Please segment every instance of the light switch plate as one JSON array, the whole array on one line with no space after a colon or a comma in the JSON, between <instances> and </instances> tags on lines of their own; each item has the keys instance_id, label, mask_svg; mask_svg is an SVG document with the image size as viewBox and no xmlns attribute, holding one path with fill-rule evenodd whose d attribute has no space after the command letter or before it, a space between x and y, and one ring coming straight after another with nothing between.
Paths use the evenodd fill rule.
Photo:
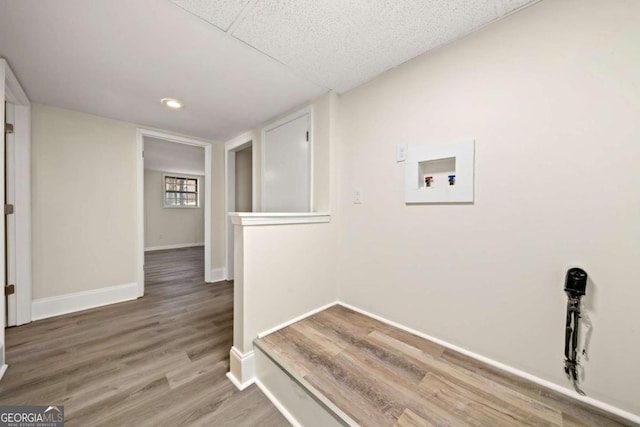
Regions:
<instances>
[{"instance_id":1,"label":"light switch plate","mask_svg":"<svg viewBox=\"0 0 640 427\"><path fill-rule=\"evenodd\" d=\"M405 144L398 144L396 150L396 160L397 162L401 162L406 161L407 157L408 144L404 143Z\"/></svg>"},{"instance_id":2,"label":"light switch plate","mask_svg":"<svg viewBox=\"0 0 640 427\"><path fill-rule=\"evenodd\" d=\"M362 190L358 189L354 189L353 192L353 203L356 204L361 204L362 202L363 197L362 194Z\"/></svg>"}]
</instances>

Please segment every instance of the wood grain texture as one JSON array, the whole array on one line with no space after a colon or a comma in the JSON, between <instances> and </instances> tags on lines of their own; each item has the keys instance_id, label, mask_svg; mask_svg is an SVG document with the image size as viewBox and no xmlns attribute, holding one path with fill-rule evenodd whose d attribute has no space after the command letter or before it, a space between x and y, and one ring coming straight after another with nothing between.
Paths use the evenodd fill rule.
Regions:
<instances>
[{"instance_id":1,"label":"wood grain texture","mask_svg":"<svg viewBox=\"0 0 640 427\"><path fill-rule=\"evenodd\" d=\"M393 427L430 427L435 426L419 416L409 409L406 409Z\"/></svg>"},{"instance_id":2,"label":"wood grain texture","mask_svg":"<svg viewBox=\"0 0 640 427\"><path fill-rule=\"evenodd\" d=\"M140 299L35 322L6 330L8 371L0 383L0 405L56 404L65 405L66 426L200 426L286 426L290 425L255 385L240 393L225 376L229 369L229 350L232 344L233 286L231 282L205 284L203 280L204 260L202 247L145 253L146 295Z\"/></svg>"},{"instance_id":3,"label":"wood grain texture","mask_svg":"<svg viewBox=\"0 0 640 427\"><path fill-rule=\"evenodd\" d=\"M337 305L255 341L256 345L301 381L309 384L358 423L364 426L561 426L609 426L632 425L627 421L505 372L343 307Z\"/></svg>"}]
</instances>

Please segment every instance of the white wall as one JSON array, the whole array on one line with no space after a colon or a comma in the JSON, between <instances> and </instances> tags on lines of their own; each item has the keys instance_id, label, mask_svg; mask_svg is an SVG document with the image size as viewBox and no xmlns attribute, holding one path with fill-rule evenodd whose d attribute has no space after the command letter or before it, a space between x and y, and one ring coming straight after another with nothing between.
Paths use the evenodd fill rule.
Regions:
<instances>
[{"instance_id":1,"label":"white wall","mask_svg":"<svg viewBox=\"0 0 640 427\"><path fill-rule=\"evenodd\" d=\"M262 159L262 141L261 132L262 128L296 112L310 104L313 108L313 172L312 170L314 211L319 212L328 212L331 206L330 173L331 162L330 157L331 135L333 131L333 125L331 121L333 107L336 102L336 97L334 93L329 92L309 104L297 107L273 118L260 126L226 142L227 145L239 139L253 141L254 159ZM262 212L261 202L262 196L261 190L262 186L261 179L261 161L253 163L253 171L256 175L254 183L255 203L253 207L253 212Z\"/></svg>"},{"instance_id":2,"label":"white wall","mask_svg":"<svg viewBox=\"0 0 640 427\"><path fill-rule=\"evenodd\" d=\"M335 169L340 187L337 213L339 249L337 272L341 300L570 389L562 370L565 311L564 275L568 266L581 265L591 276L585 303L594 326L584 388L588 395L640 415L640 315L637 309L640 289L635 278L640 250L640 200L635 176L640 164L640 24L640 1L555 0L542 2L459 41L403 65L342 96L339 103L340 164ZM476 185L474 205L405 205L403 198L404 165L395 162L396 144L405 142L411 148L466 137L476 139ZM350 195L353 188L363 189L364 204L354 206Z\"/></svg>"},{"instance_id":3,"label":"white wall","mask_svg":"<svg viewBox=\"0 0 640 427\"><path fill-rule=\"evenodd\" d=\"M250 351L253 339L261 332L336 300L337 284L334 273L335 262L335 227L333 223L316 224L235 226L235 262L234 275L236 294L235 302L234 345L242 353ZM331 120L337 96L329 93L312 102L314 113L313 121L314 137L313 157L314 197L317 212L326 212L330 210L331 185L330 172L333 144L332 133L334 129ZM260 127L228 142L252 140L254 153L259 159L261 147ZM255 190L260 192L260 162L254 162L254 171L257 175ZM301 109L300 107L271 119L265 126Z\"/></svg>"},{"instance_id":4,"label":"white wall","mask_svg":"<svg viewBox=\"0 0 640 427\"><path fill-rule=\"evenodd\" d=\"M203 176L182 175L173 173L168 174L175 175L193 177L198 179L200 196L200 206L196 208L164 208L164 176L165 172L145 169L144 176L145 234L145 249L169 246L193 244L204 244L204 195L206 190Z\"/></svg>"},{"instance_id":5,"label":"white wall","mask_svg":"<svg viewBox=\"0 0 640 427\"><path fill-rule=\"evenodd\" d=\"M243 227L243 243L237 247L242 253L244 269L236 269L236 287L241 280L242 284L244 308L239 313L244 316L243 335L243 343L234 341L234 345L243 352L252 348L252 343L258 334L312 310L335 301L336 297L334 282L333 253L333 225L329 223L317 224L273 225L247 226ZM242 270L242 276L237 274Z\"/></svg>"},{"instance_id":6,"label":"white wall","mask_svg":"<svg viewBox=\"0 0 640 427\"><path fill-rule=\"evenodd\" d=\"M33 298L38 299L133 283L136 279L136 125L43 105L34 105L32 112L32 157L33 279ZM212 153L212 269L222 268L224 264L224 153L222 145L214 143Z\"/></svg>"},{"instance_id":7,"label":"white wall","mask_svg":"<svg viewBox=\"0 0 640 427\"><path fill-rule=\"evenodd\" d=\"M35 299L133 283L136 279L136 247L135 150L136 130L135 125L36 104L32 110L32 183L33 253L33 295Z\"/></svg>"},{"instance_id":8,"label":"white wall","mask_svg":"<svg viewBox=\"0 0 640 427\"><path fill-rule=\"evenodd\" d=\"M252 212L252 157L252 148L248 147L235 153L235 201L236 203L235 212Z\"/></svg>"}]
</instances>

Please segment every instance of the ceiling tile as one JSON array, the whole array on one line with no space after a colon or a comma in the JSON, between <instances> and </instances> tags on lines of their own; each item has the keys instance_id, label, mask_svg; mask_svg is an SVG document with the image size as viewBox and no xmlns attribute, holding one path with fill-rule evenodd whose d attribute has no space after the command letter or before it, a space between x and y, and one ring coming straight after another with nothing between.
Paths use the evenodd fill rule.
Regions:
<instances>
[{"instance_id":1,"label":"ceiling tile","mask_svg":"<svg viewBox=\"0 0 640 427\"><path fill-rule=\"evenodd\" d=\"M238 24L233 33L234 36L290 67L302 75L319 84L329 87L329 82L335 88L349 83L354 75L370 72L372 76L380 72L376 69L376 60L369 51L358 42L361 38L357 30L345 16L321 0L304 0L298 1L277 0L271 1L259 2L249 11L242 22Z\"/></svg>"},{"instance_id":2,"label":"ceiling tile","mask_svg":"<svg viewBox=\"0 0 640 427\"><path fill-rule=\"evenodd\" d=\"M225 31L227 31L243 10L252 0L169 0L173 3L179 6L189 12Z\"/></svg>"},{"instance_id":3,"label":"ceiling tile","mask_svg":"<svg viewBox=\"0 0 640 427\"><path fill-rule=\"evenodd\" d=\"M332 6L341 10L359 30L361 41L367 45L367 50L379 59L380 65L386 65L383 71L401 64L429 50L461 37L497 18L494 0L432 0L428 2L421 0L407 0L400 2L392 0L364 0L342 4L334 0L328 0Z\"/></svg>"},{"instance_id":4,"label":"ceiling tile","mask_svg":"<svg viewBox=\"0 0 640 427\"><path fill-rule=\"evenodd\" d=\"M258 2L235 27L232 35L290 67L296 72L323 86L342 92L361 84L383 72L431 49L461 37L499 17L499 9L511 10L533 0L504 0L505 4L495 2L503 0L406 0L401 2L394 0L275 0Z\"/></svg>"},{"instance_id":5,"label":"ceiling tile","mask_svg":"<svg viewBox=\"0 0 640 427\"><path fill-rule=\"evenodd\" d=\"M188 135L221 141L233 137L281 113L316 98L327 91L285 66L221 31L212 25L165 0L110 0L106 1L64 0L45 2L38 0L0 1L0 56L6 58L32 102L50 105ZM160 98L177 98L185 103L182 110L169 110L160 103Z\"/></svg>"}]
</instances>

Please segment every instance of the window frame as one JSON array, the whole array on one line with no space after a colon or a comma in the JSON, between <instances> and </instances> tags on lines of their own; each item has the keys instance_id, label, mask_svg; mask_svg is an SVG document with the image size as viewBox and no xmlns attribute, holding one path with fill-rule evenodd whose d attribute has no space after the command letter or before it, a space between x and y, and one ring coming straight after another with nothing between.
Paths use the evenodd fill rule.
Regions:
<instances>
[{"instance_id":1,"label":"window frame","mask_svg":"<svg viewBox=\"0 0 640 427\"><path fill-rule=\"evenodd\" d=\"M162 204L164 208L175 209L175 208L180 209L184 208L191 209L196 209L201 208L200 196L201 192L201 177L186 174L176 173L163 173L161 185L162 185ZM171 178L192 180L196 181L196 206L184 205L168 205L166 202L166 197L167 193L166 186L166 178ZM190 192L181 192L184 193L192 193Z\"/></svg>"}]
</instances>

